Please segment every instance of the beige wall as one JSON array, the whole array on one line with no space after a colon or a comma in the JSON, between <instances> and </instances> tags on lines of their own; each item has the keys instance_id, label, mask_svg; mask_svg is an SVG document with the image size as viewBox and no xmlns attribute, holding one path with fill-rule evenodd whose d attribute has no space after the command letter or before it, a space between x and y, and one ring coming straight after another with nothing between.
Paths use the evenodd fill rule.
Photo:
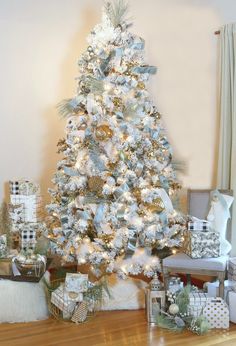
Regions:
<instances>
[{"instance_id":1,"label":"beige wall","mask_svg":"<svg viewBox=\"0 0 236 346\"><path fill-rule=\"evenodd\" d=\"M1 119L0 134L0 157L1 163L0 186L0 199L6 194L5 188L7 180L22 177L26 177L40 182L45 195L57 163L56 143L63 134L64 121L60 120L55 109L57 103L62 99L72 96L76 89L77 59L86 46L86 37L90 30L100 19L101 0L0 0L0 115ZM169 136L177 158L185 161L187 165L186 175L182 177L184 187L204 188L213 187L215 180L217 137L219 125L216 106L217 96L217 74L218 38L213 34L222 24L236 20L236 1L232 0L130 0L131 15L135 23L132 30L145 39L148 62L158 66L158 73L152 80L150 87L153 96L164 117Z\"/></svg>"}]
</instances>

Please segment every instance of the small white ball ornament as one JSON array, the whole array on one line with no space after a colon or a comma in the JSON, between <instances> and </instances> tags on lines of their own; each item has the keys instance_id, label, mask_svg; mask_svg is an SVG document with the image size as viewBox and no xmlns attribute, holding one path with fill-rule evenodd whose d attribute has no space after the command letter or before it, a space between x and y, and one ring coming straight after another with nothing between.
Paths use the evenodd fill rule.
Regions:
<instances>
[{"instance_id":1,"label":"small white ball ornament","mask_svg":"<svg viewBox=\"0 0 236 346\"><path fill-rule=\"evenodd\" d=\"M179 312L179 308L177 304L171 304L169 307L169 312L171 315L175 315Z\"/></svg>"}]
</instances>

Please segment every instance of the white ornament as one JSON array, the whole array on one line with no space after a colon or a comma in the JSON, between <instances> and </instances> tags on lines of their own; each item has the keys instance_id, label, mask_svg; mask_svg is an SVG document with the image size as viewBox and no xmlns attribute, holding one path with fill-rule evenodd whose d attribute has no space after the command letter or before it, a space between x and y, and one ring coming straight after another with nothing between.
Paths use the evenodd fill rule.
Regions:
<instances>
[{"instance_id":1,"label":"white ornament","mask_svg":"<svg viewBox=\"0 0 236 346\"><path fill-rule=\"evenodd\" d=\"M179 308L177 304L171 304L169 307L169 312L171 315L175 315L179 312Z\"/></svg>"}]
</instances>

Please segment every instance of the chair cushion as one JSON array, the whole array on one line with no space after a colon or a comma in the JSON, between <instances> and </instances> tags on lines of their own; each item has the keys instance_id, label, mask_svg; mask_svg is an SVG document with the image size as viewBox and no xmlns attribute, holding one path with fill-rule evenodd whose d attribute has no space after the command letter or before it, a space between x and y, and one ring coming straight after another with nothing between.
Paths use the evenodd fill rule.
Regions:
<instances>
[{"instance_id":1,"label":"chair cushion","mask_svg":"<svg viewBox=\"0 0 236 346\"><path fill-rule=\"evenodd\" d=\"M193 269L197 269L202 270L200 269L210 270L221 271L225 271L228 258L228 256L223 256L216 258L211 258L193 259L191 258L187 255L183 253L177 253L179 254L169 256L163 260L163 266L166 267Z\"/></svg>"}]
</instances>

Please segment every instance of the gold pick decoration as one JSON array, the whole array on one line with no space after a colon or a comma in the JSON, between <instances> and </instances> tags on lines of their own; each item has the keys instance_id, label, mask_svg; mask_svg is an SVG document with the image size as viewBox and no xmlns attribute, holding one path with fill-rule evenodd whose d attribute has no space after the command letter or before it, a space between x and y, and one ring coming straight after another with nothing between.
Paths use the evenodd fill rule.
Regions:
<instances>
[{"instance_id":1,"label":"gold pick decoration","mask_svg":"<svg viewBox=\"0 0 236 346\"><path fill-rule=\"evenodd\" d=\"M134 197L137 199L138 203L142 202L141 201L141 190L138 188L134 188L132 192L133 192Z\"/></svg>"},{"instance_id":2,"label":"gold pick decoration","mask_svg":"<svg viewBox=\"0 0 236 346\"><path fill-rule=\"evenodd\" d=\"M105 125L100 125L96 128L95 133L96 139L102 141L106 141L110 139L113 135L113 132L108 125L104 124Z\"/></svg>"}]
</instances>

